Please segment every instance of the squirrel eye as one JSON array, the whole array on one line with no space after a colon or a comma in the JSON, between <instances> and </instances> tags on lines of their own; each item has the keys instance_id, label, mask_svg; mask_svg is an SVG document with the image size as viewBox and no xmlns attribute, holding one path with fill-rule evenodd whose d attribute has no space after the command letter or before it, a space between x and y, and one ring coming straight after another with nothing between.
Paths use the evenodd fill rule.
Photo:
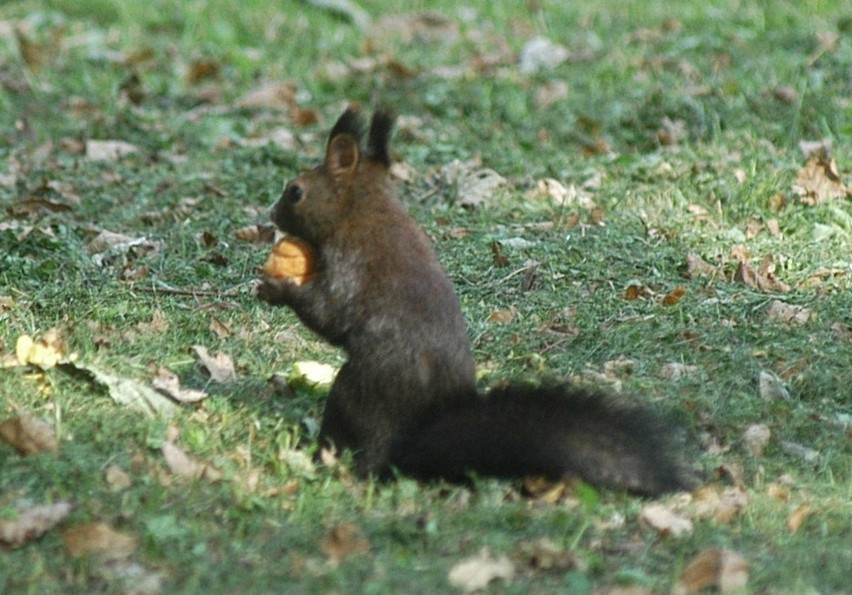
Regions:
<instances>
[{"instance_id":1,"label":"squirrel eye","mask_svg":"<svg viewBox=\"0 0 852 595\"><path fill-rule=\"evenodd\" d=\"M287 187L284 192L282 198L283 198L292 204L298 203L304 196L304 188L298 184L294 184Z\"/></svg>"}]
</instances>

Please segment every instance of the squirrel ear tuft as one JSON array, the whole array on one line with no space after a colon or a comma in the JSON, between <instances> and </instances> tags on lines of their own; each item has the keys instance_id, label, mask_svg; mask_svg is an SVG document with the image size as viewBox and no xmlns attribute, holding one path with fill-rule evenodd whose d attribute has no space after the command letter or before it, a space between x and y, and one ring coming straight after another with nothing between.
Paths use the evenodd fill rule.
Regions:
<instances>
[{"instance_id":1,"label":"squirrel ear tuft","mask_svg":"<svg viewBox=\"0 0 852 595\"><path fill-rule=\"evenodd\" d=\"M369 132L367 147L367 156L372 159L381 163L387 167L391 165L391 160L389 152L389 144L396 116L391 110L385 109L380 109L375 112L371 121Z\"/></svg>"},{"instance_id":2,"label":"squirrel ear tuft","mask_svg":"<svg viewBox=\"0 0 852 595\"><path fill-rule=\"evenodd\" d=\"M329 137L329 145L338 135L348 135L354 138L357 143L360 143L364 133L364 123L360 111L357 107L349 106L339 118L331 130Z\"/></svg>"},{"instance_id":3,"label":"squirrel ear tuft","mask_svg":"<svg viewBox=\"0 0 852 595\"><path fill-rule=\"evenodd\" d=\"M330 139L327 149L325 164L332 176L337 177L346 176L354 172L358 164L360 153L358 142L354 137L348 134L338 134Z\"/></svg>"}]
</instances>

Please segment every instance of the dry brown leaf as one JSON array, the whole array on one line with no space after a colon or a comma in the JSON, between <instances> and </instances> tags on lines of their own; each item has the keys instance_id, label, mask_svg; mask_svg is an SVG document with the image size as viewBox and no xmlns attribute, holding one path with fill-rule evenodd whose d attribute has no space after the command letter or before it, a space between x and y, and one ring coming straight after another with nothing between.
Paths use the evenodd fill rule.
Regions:
<instances>
[{"instance_id":1,"label":"dry brown leaf","mask_svg":"<svg viewBox=\"0 0 852 595\"><path fill-rule=\"evenodd\" d=\"M181 403L196 403L208 398L209 395L204 391L193 389L184 389L180 387L180 381L177 375L166 368L161 366L152 380L152 385L155 390Z\"/></svg>"},{"instance_id":2,"label":"dry brown leaf","mask_svg":"<svg viewBox=\"0 0 852 595\"><path fill-rule=\"evenodd\" d=\"M852 342L852 326L840 322L836 322L831 325L831 329L835 336L839 339L846 342Z\"/></svg>"},{"instance_id":3,"label":"dry brown leaf","mask_svg":"<svg viewBox=\"0 0 852 595\"><path fill-rule=\"evenodd\" d=\"M798 173L792 187L793 192L799 196L800 201L804 204L813 206L830 200L843 198L852 192L848 186L843 182L834 159L827 159L819 157L811 157Z\"/></svg>"},{"instance_id":4,"label":"dry brown leaf","mask_svg":"<svg viewBox=\"0 0 852 595\"><path fill-rule=\"evenodd\" d=\"M16 342L16 357L19 364L24 365L32 365L44 369L50 368L60 363L65 363L76 359L76 354L67 355L62 330L54 326L37 339L33 339L27 335L20 336Z\"/></svg>"},{"instance_id":5,"label":"dry brown leaf","mask_svg":"<svg viewBox=\"0 0 852 595\"><path fill-rule=\"evenodd\" d=\"M234 364L232 358L228 355L219 351L213 356L210 355L206 347L199 345L194 345L193 350L202 366L206 369L213 381L221 383L236 381L236 373Z\"/></svg>"},{"instance_id":6,"label":"dry brown leaf","mask_svg":"<svg viewBox=\"0 0 852 595\"><path fill-rule=\"evenodd\" d=\"M641 299L652 299L656 296L651 289L644 285L636 283L631 283L626 289L623 295L623 299L630 301Z\"/></svg>"},{"instance_id":7,"label":"dry brown leaf","mask_svg":"<svg viewBox=\"0 0 852 595\"><path fill-rule=\"evenodd\" d=\"M62 538L69 553L73 557L80 557L84 555L98 554L110 559L116 559L125 558L133 553L137 547L137 539L129 534L117 531L102 521L72 526L62 532Z\"/></svg>"},{"instance_id":8,"label":"dry brown leaf","mask_svg":"<svg viewBox=\"0 0 852 595\"><path fill-rule=\"evenodd\" d=\"M521 544L520 551L513 557L522 559L525 565L535 570L554 570L562 572L573 570L585 571L588 565L584 560L571 551L564 548L547 538L541 538L537 542Z\"/></svg>"},{"instance_id":9,"label":"dry brown leaf","mask_svg":"<svg viewBox=\"0 0 852 595\"><path fill-rule=\"evenodd\" d=\"M832 141L829 137L814 141L802 140L797 144L805 159L817 158L826 159L830 157L832 150Z\"/></svg>"},{"instance_id":10,"label":"dry brown leaf","mask_svg":"<svg viewBox=\"0 0 852 595\"><path fill-rule=\"evenodd\" d=\"M670 362L662 366L660 373L661 376L672 381L678 381L685 377L695 373L698 369L698 367L694 365L690 365L677 362Z\"/></svg>"},{"instance_id":11,"label":"dry brown leaf","mask_svg":"<svg viewBox=\"0 0 852 595\"><path fill-rule=\"evenodd\" d=\"M361 553L370 551L370 542L361 533L360 529L355 525L351 523L341 523L331 528L321 541L320 546L321 550L325 553L333 564L337 564L344 559L350 556Z\"/></svg>"},{"instance_id":12,"label":"dry brown leaf","mask_svg":"<svg viewBox=\"0 0 852 595\"><path fill-rule=\"evenodd\" d=\"M744 447L748 453L755 457L761 457L771 437L771 432L769 427L764 424L751 424L743 433L742 439Z\"/></svg>"},{"instance_id":13,"label":"dry brown leaf","mask_svg":"<svg viewBox=\"0 0 852 595\"><path fill-rule=\"evenodd\" d=\"M744 260L740 260L739 264L734 276L734 280L763 291L786 292L790 290L789 286L777 278L774 273L775 266L771 256L767 255L762 261L760 269L756 271Z\"/></svg>"},{"instance_id":14,"label":"dry brown leaf","mask_svg":"<svg viewBox=\"0 0 852 595\"><path fill-rule=\"evenodd\" d=\"M221 72L221 65L217 60L210 58L196 58L190 62L187 66L184 78L189 85L194 85L206 79L213 79L218 78Z\"/></svg>"},{"instance_id":15,"label":"dry brown leaf","mask_svg":"<svg viewBox=\"0 0 852 595\"><path fill-rule=\"evenodd\" d=\"M268 108L284 110L288 110L295 105L295 98L298 88L293 82L282 82L264 82L254 89L250 90L237 101L237 106L244 108Z\"/></svg>"},{"instance_id":16,"label":"dry brown leaf","mask_svg":"<svg viewBox=\"0 0 852 595\"><path fill-rule=\"evenodd\" d=\"M72 508L71 503L61 501L47 505L34 506L19 510L16 518L0 518L0 544L14 548L25 545L37 539L67 517Z\"/></svg>"},{"instance_id":17,"label":"dry brown leaf","mask_svg":"<svg viewBox=\"0 0 852 595\"><path fill-rule=\"evenodd\" d=\"M481 159L475 158L464 162L455 160L440 169L439 174L448 186L455 189L457 199L460 205L467 207L476 207L495 199L508 182L505 178L493 170L481 167Z\"/></svg>"},{"instance_id":18,"label":"dry brown leaf","mask_svg":"<svg viewBox=\"0 0 852 595\"><path fill-rule=\"evenodd\" d=\"M733 521L740 513L744 509L748 502L748 496L742 487L737 486L727 488L721 493L719 501L715 511L714 517L717 522L721 524L727 524Z\"/></svg>"},{"instance_id":19,"label":"dry brown leaf","mask_svg":"<svg viewBox=\"0 0 852 595\"><path fill-rule=\"evenodd\" d=\"M496 309L489 315L488 322L495 324L507 324L511 323L514 319L514 313L509 309Z\"/></svg>"},{"instance_id":20,"label":"dry brown leaf","mask_svg":"<svg viewBox=\"0 0 852 595\"><path fill-rule=\"evenodd\" d=\"M796 533L811 513L811 505L807 502L798 506L787 518L787 528L792 533Z\"/></svg>"},{"instance_id":21,"label":"dry brown leaf","mask_svg":"<svg viewBox=\"0 0 852 595\"><path fill-rule=\"evenodd\" d=\"M215 335L221 339L225 339L231 336L232 332L228 324L218 318L214 316L212 316L208 327Z\"/></svg>"},{"instance_id":22,"label":"dry brown leaf","mask_svg":"<svg viewBox=\"0 0 852 595\"><path fill-rule=\"evenodd\" d=\"M115 140L88 140L86 143L85 158L91 161L116 161L127 155L138 153L139 149L137 146L127 142Z\"/></svg>"},{"instance_id":23,"label":"dry brown leaf","mask_svg":"<svg viewBox=\"0 0 852 595\"><path fill-rule=\"evenodd\" d=\"M658 503L653 503L645 506L642 510L640 516L640 520L662 535L669 536L678 537L692 532L693 526L692 521L675 512L670 508Z\"/></svg>"},{"instance_id":24,"label":"dry brown leaf","mask_svg":"<svg viewBox=\"0 0 852 595\"><path fill-rule=\"evenodd\" d=\"M547 108L554 104L567 99L569 88L567 82L560 80L553 80L545 83L536 88L534 95L534 103L537 109L542 110Z\"/></svg>"},{"instance_id":25,"label":"dry brown leaf","mask_svg":"<svg viewBox=\"0 0 852 595\"><path fill-rule=\"evenodd\" d=\"M166 440L161 447L161 451L165 461L171 472L176 476L189 479L202 478L208 481L213 482L221 480L222 476L221 472L210 465L202 463L192 457L171 441Z\"/></svg>"},{"instance_id":26,"label":"dry brown leaf","mask_svg":"<svg viewBox=\"0 0 852 595\"><path fill-rule=\"evenodd\" d=\"M460 36L458 22L439 13L430 11L407 13L400 13L392 12L380 18L371 25L368 34L368 38L372 44L386 44L390 41L398 41L404 44L435 44L448 45L456 42Z\"/></svg>"},{"instance_id":27,"label":"dry brown leaf","mask_svg":"<svg viewBox=\"0 0 852 595\"><path fill-rule=\"evenodd\" d=\"M245 241L256 244L267 244L271 245L274 241L275 237L275 228L273 225L261 224L255 224L238 229L234 232L234 236L241 241Z\"/></svg>"},{"instance_id":28,"label":"dry brown leaf","mask_svg":"<svg viewBox=\"0 0 852 595\"><path fill-rule=\"evenodd\" d=\"M663 305L668 306L672 306L677 304L683 297L687 292L687 288L683 286L678 286L668 294L664 296L662 301Z\"/></svg>"},{"instance_id":29,"label":"dry brown leaf","mask_svg":"<svg viewBox=\"0 0 852 595\"><path fill-rule=\"evenodd\" d=\"M770 498L784 502L788 501L790 496L790 492L789 487L782 485L778 483L771 483L767 488L767 494Z\"/></svg>"},{"instance_id":30,"label":"dry brown leaf","mask_svg":"<svg viewBox=\"0 0 852 595\"><path fill-rule=\"evenodd\" d=\"M774 300L770 304L767 310L767 317L769 321L773 322L789 324L803 324L807 323L811 315L811 311L803 306L797 306L785 303L778 300Z\"/></svg>"},{"instance_id":31,"label":"dry brown leaf","mask_svg":"<svg viewBox=\"0 0 852 595\"><path fill-rule=\"evenodd\" d=\"M496 579L510 581L514 578L515 570L511 560L506 556L495 557L486 549L482 549L479 554L469 557L454 565L449 571L448 578L452 586L459 588L468 593L486 588L489 583Z\"/></svg>"},{"instance_id":32,"label":"dry brown leaf","mask_svg":"<svg viewBox=\"0 0 852 595\"><path fill-rule=\"evenodd\" d=\"M8 419L0 423L0 439L13 447L21 455L32 455L47 452L55 452L59 449L53 425L32 416L27 411L17 410L18 417Z\"/></svg>"},{"instance_id":33,"label":"dry brown leaf","mask_svg":"<svg viewBox=\"0 0 852 595\"><path fill-rule=\"evenodd\" d=\"M105 470L105 480L110 489L115 492L122 491L132 486L132 480L129 474L116 464L112 464Z\"/></svg>"},{"instance_id":34,"label":"dry brown leaf","mask_svg":"<svg viewBox=\"0 0 852 595\"><path fill-rule=\"evenodd\" d=\"M677 595L684 595L701 591L707 588L714 587L721 593L726 593L745 588L748 581L748 562L736 552L714 548L702 550L694 557L683 571L680 578L672 591Z\"/></svg>"},{"instance_id":35,"label":"dry brown leaf","mask_svg":"<svg viewBox=\"0 0 852 595\"><path fill-rule=\"evenodd\" d=\"M778 400L786 400L790 398L789 392L778 377L769 372L761 371L758 377L758 387L760 396L767 401Z\"/></svg>"},{"instance_id":36,"label":"dry brown leaf","mask_svg":"<svg viewBox=\"0 0 852 595\"><path fill-rule=\"evenodd\" d=\"M687 262L687 274L688 278L694 278L699 275L706 275L712 277L720 276L721 272L720 269L708 263L698 255L693 253L689 253L686 258Z\"/></svg>"}]
</instances>

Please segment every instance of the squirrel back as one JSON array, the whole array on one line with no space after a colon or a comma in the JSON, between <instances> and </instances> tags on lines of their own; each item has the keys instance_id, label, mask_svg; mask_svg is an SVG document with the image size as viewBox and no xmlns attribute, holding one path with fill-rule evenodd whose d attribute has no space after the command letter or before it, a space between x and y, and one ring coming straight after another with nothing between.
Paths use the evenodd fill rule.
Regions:
<instances>
[{"instance_id":1,"label":"squirrel back","mask_svg":"<svg viewBox=\"0 0 852 595\"><path fill-rule=\"evenodd\" d=\"M505 476L576 474L595 484L651 494L678 489L688 483L669 451L669 431L658 418L643 408L629 407L601 395L560 387L513 386L484 396L476 391L474 364L459 301L424 232L399 204L390 171L389 141L395 117L388 111L376 111L367 129L357 110L347 109L330 132L324 162L288 183L272 211L272 220L284 232L309 244L314 254L313 277L301 286L288 279L263 278L257 295L269 304L290 306L304 324L347 353L347 359L333 383L324 412L319 439L323 445L352 450L358 474L386 476L395 469L421 477L459 479L470 473Z\"/></svg>"}]
</instances>

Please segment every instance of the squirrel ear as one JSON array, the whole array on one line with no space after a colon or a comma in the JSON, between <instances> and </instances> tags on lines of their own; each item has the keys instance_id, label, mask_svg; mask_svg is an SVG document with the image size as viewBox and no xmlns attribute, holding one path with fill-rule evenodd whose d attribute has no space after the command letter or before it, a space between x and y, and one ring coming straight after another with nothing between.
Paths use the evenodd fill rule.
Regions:
<instances>
[{"instance_id":1,"label":"squirrel ear","mask_svg":"<svg viewBox=\"0 0 852 595\"><path fill-rule=\"evenodd\" d=\"M353 173L358 164L360 151L357 140L348 134L341 134L331 138L328 145L325 163L330 173L335 177L345 176Z\"/></svg>"},{"instance_id":2,"label":"squirrel ear","mask_svg":"<svg viewBox=\"0 0 852 595\"><path fill-rule=\"evenodd\" d=\"M367 145L367 153L368 157L377 161L387 167L391 165L391 160L389 152L389 144L395 120L395 115L391 110L385 109L380 109L374 113L370 126Z\"/></svg>"}]
</instances>

